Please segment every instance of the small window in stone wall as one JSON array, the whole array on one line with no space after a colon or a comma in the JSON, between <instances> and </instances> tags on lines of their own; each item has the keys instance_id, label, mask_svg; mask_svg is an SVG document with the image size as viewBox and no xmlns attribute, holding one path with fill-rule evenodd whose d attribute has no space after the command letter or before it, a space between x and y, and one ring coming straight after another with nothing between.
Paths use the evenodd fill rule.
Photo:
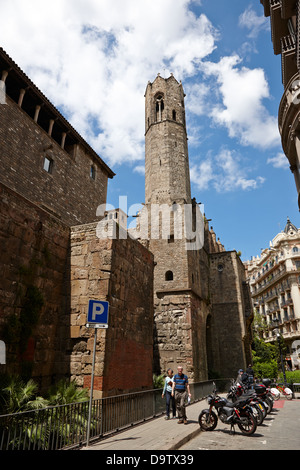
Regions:
<instances>
[{"instance_id":1,"label":"small window in stone wall","mask_svg":"<svg viewBox=\"0 0 300 470\"><path fill-rule=\"evenodd\" d=\"M165 275L165 280L168 281L172 281L173 279L173 272L171 271L167 271Z\"/></svg>"},{"instance_id":2,"label":"small window in stone wall","mask_svg":"<svg viewBox=\"0 0 300 470\"><path fill-rule=\"evenodd\" d=\"M43 168L47 173L51 174L53 170L53 160L46 156L45 155L44 160Z\"/></svg>"},{"instance_id":3,"label":"small window in stone wall","mask_svg":"<svg viewBox=\"0 0 300 470\"><path fill-rule=\"evenodd\" d=\"M96 174L96 170L94 165L91 165L90 170L90 178L94 180L95 180Z\"/></svg>"}]
</instances>

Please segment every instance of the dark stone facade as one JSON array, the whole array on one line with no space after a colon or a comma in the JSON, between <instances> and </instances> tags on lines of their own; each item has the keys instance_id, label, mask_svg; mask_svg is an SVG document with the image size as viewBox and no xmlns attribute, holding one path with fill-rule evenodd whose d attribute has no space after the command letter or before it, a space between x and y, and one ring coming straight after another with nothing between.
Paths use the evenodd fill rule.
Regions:
<instances>
[{"instance_id":1,"label":"dark stone facade","mask_svg":"<svg viewBox=\"0 0 300 470\"><path fill-rule=\"evenodd\" d=\"M92 331L85 326L89 299L108 300L110 304L110 328L99 335L97 345L97 361L95 375L95 395L99 396L152 388L153 326L153 258L150 252L138 242L129 238L125 240L100 240L95 233L97 206L106 204L107 182L115 174L71 126L4 51L0 48L0 75L6 86L5 103L0 103L0 240L1 244L0 267L1 276L0 291L0 338L6 342L7 364L1 367L0 372L15 373L34 378L43 390L62 377L72 378L85 387L90 387L93 346Z\"/></svg>"},{"instance_id":2,"label":"dark stone facade","mask_svg":"<svg viewBox=\"0 0 300 470\"><path fill-rule=\"evenodd\" d=\"M45 388L60 377L71 377L84 387L90 387L94 332L86 327L89 299L108 300L110 305L109 328L99 332L96 350L95 397L152 388L152 372L160 373L181 363L192 381L206 380L211 371L233 377L239 368L245 366L249 356L249 315L243 267L236 252L226 252L204 217L204 244L200 249L187 251L184 239L177 239L172 232L169 238L145 240L98 238L96 210L98 205L106 203L107 181L115 175L9 57L0 48L0 77L5 81L7 93L5 104L0 104L0 240L1 244L0 271L0 338L7 343L7 372L21 372L32 376ZM172 77L166 80L160 77L152 84L148 83L146 97L146 180L145 209L156 203L176 204L178 208L191 203L195 215L196 201L191 199L183 87ZM223 275L218 268L220 263L224 265Z\"/></svg>"}]
</instances>

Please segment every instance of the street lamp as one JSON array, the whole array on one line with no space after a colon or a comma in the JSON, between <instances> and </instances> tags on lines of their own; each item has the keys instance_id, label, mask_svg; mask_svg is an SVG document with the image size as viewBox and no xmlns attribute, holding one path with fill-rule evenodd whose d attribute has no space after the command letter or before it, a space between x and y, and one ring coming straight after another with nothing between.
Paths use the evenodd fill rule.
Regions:
<instances>
[{"instance_id":1,"label":"street lamp","mask_svg":"<svg viewBox=\"0 0 300 470\"><path fill-rule=\"evenodd\" d=\"M281 365L284 379L284 385L287 386L287 382L284 365L283 360L282 350L281 347L280 338L281 336L279 328L275 328L274 331L275 334L278 342L279 349L281 361ZM279 324L279 320L277 319L273 321L277 324L278 322Z\"/></svg>"}]
</instances>

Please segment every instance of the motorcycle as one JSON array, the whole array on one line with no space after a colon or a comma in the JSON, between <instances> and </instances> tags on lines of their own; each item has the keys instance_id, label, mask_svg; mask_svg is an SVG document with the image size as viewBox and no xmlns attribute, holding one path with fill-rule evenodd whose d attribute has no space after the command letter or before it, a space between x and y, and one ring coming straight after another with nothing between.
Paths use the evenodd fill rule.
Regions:
<instances>
[{"instance_id":1,"label":"motorcycle","mask_svg":"<svg viewBox=\"0 0 300 470\"><path fill-rule=\"evenodd\" d=\"M230 433L234 433L234 425L237 425L244 435L251 435L257 430L257 422L253 415L249 402L249 398L239 397L234 403L218 395L215 386L213 392L213 393L207 396L207 401L210 408L202 410L198 418L199 425L202 431L212 431L216 428L219 417L223 423L231 426Z\"/></svg>"},{"instance_id":2,"label":"motorcycle","mask_svg":"<svg viewBox=\"0 0 300 470\"><path fill-rule=\"evenodd\" d=\"M257 382L254 386L254 390L258 396L263 402L266 406L268 415L271 412L273 408L274 400L271 393L269 388L267 388L267 380L269 381L269 379L262 379L264 380L262 381L266 383L257 384Z\"/></svg>"},{"instance_id":3,"label":"motorcycle","mask_svg":"<svg viewBox=\"0 0 300 470\"><path fill-rule=\"evenodd\" d=\"M264 379L263 378L262 383L254 383L250 388L248 384L246 382L242 385L238 384L241 386L238 390L239 397L243 392L247 392L251 390L255 392L260 402L264 407L268 415L271 412L273 408L274 400L270 391L270 387L271 381L270 379Z\"/></svg>"},{"instance_id":4,"label":"motorcycle","mask_svg":"<svg viewBox=\"0 0 300 470\"><path fill-rule=\"evenodd\" d=\"M248 390L243 388L240 384L236 384L231 386L227 395L227 399L232 400L230 401L235 402L243 394L243 398L249 398L248 404L250 405L252 412L256 420L258 426L262 424L267 414L266 409L262 401L258 398L256 393L252 389Z\"/></svg>"}]
</instances>

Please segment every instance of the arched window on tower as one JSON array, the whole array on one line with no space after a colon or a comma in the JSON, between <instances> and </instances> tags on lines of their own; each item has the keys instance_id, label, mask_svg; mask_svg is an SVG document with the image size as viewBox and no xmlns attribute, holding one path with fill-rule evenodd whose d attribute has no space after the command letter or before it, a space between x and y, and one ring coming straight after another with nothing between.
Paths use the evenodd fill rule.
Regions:
<instances>
[{"instance_id":1,"label":"arched window on tower","mask_svg":"<svg viewBox=\"0 0 300 470\"><path fill-rule=\"evenodd\" d=\"M156 122L160 122L162 119L163 115L164 105L163 97L160 93L156 98Z\"/></svg>"},{"instance_id":2,"label":"arched window on tower","mask_svg":"<svg viewBox=\"0 0 300 470\"><path fill-rule=\"evenodd\" d=\"M172 118L175 122L176 120L176 112L174 109L172 112Z\"/></svg>"},{"instance_id":3,"label":"arched window on tower","mask_svg":"<svg viewBox=\"0 0 300 470\"><path fill-rule=\"evenodd\" d=\"M173 279L173 272L171 271L167 271L165 275L165 280L168 281L172 281Z\"/></svg>"}]
</instances>

